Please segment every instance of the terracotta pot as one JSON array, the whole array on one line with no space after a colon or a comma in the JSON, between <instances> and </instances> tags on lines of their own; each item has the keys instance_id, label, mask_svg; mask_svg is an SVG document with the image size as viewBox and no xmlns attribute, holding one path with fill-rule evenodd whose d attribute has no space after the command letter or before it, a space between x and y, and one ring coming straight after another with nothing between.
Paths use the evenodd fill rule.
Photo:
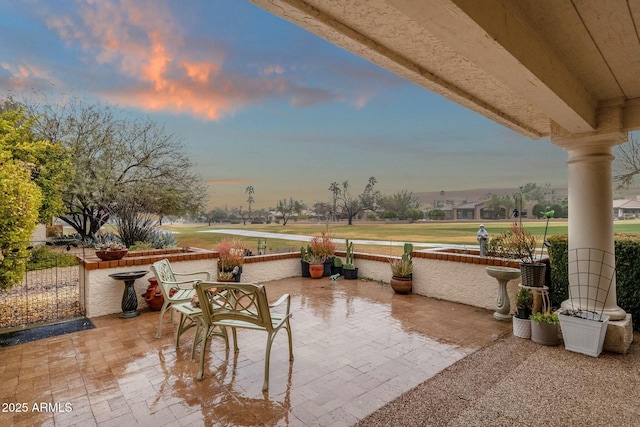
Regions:
<instances>
[{"instance_id":1,"label":"terracotta pot","mask_svg":"<svg viewBox=\"0 0 640 427\"><path fill-rule=\"evenodd\" d=\"M401 294L407 294L411 293L412 287L412 277L404 277L392 276L390 283L392 288L396 293Z\"/></svg>"},{"instance_id":2,"label":"terracotta pot","mask_svg":"<svg viewBox=\"0 0 640 427\"><path fill-rule=\"evenodd\" d=\"M146 291L142 296L145 300L150 310L155 311L160 311L164 302L164 298L160 289L158 286L157 279L154 277L148 279L149 285Z\"/></svg>"},{"instance_id":3,"label":"terracotta pot","mask_svg":"<svg viewBox=\"0 0 640 427\"><path fill-rule=\"evenodd\" d=\"M97 257L104 261L113 260L118 260L124 257L128 252L128 251L129 250L125 249L124 250L116 251L96 251L96 253L95 253Z\"/></svg>"},{"instance_id":4,"label":"terracotta pot","mask_svg":"<svg viewBox=\"0 0 640 427\"><path fill-rule=\"evenodd\" d=\"M318 279L323 277L324 271L324 265L320 264L321 265L313 264L309 264L309 269L310 277L313 279Z\"/></svg>"}]
</instances>

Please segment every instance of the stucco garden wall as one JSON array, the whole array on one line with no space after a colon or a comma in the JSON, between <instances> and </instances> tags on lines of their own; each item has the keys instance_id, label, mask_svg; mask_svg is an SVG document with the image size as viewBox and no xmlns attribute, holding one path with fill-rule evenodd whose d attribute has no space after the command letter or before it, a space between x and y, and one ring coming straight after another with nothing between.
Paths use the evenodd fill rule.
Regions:
<instances>
[{"instance_id":1,"label":"stucco garden wall","mask_svg":"<svg viewBox=\"0 0 640 427\"><path fill-rule=\"evenodd\" d=\"M150 269L151 264L165 258L170 260L173 269L177 272L187 272L206 271L210 273L212 281L216 279L217 252L194 248L184 249L132 252L124 258L116 261L101 261L92 254L80 259L81 301L84 305L87 317L95 317L109 314L120 313L122 309L122 297L125 285L123 281L113 279L109 275L116 273L143 270L150 271L147 275L135 281L134 286L138 301L138 310L147 308L146 302L142 296L149 284L148 279L154 277ZM241 281L259 283L300 275L300 262L299 253L270 255L246 258Z\"/></svg>"},{"instance_id":2,"label":"stucco garden wall","mask_svg":"<svg viewBox=\"0 0 640 427\"><path fill-rule=\"evenodd\" d=\"M486 273L485 268L490 265L499 265L517 268L517 263L479 256L474 250L458 250L436 249L413 252L413 287L412 292L419 295L455 302L486 309L492 310L496 309L496 298L498 290L498 281ZM389 257L366 254L355 254L355 264L359 269L359 277L389 283L391 276L391 270L389 264ZM511 308L515 308L515 299L521 279L516 279L509 282L507 286Z\"/></svg>"},{"instance_id":3,"label":"stucco garden wall","mask_svg":"<svg viewBox=\"0 0 640 427\"><path fill-rule=\"evenodd\" d=\"M214 251L191 248L159 251L133 252L121 260L104 262L91 255L81 260L81 299L84 303L87 317L94 317L121 312L121 304L124 287L123 281L112 279L109 275L114 273L148 269L148 275L135 281L135 287L139 309L146 309L146 303L142 297L149 283L148 278L153 277L149 267L152 263L165 258L169 259L175 271L180 272L209 271L214 281L218 254ZM478 256L471 251L448 253L441 250L414 251L413 293L491 310L495 309L498 282L485 272L486 265L514 265L498 260ZM299 252L247 257L243 269L242 282L262 283L301 275ZM359 278L388 283L391 277L389 257L381 255L354 253ZM509 281L508 288L510 303L513 310L520 279ZM344 253L338 251L337 256L344 258Z\"/></svg>"}]
</instances>

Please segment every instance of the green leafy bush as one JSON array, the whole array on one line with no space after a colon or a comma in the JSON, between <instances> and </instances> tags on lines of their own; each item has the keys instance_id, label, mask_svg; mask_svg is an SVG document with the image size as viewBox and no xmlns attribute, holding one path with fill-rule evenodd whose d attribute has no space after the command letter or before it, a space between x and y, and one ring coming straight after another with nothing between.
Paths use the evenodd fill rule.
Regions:
<instances>
[{"instance_id":1,"label":"green leafy bush","mask_svg":"<svg viewBox=\"0 0 640 427\"><path fill-rule=\"evenodd\" d=\"M34 248L31 251L30 257L27 264L27 269L28 271L45 269L55 267L67 267L77 265L77 259L75 255L56 252L46 246L42 245Z\"/></svg>"},{"instance_id":2,"label":"green leafy bush","mask_svg":"<svg viewBox=\"0 0 640 427\"><path fill-rule=\"evenodd\" d=\"M631 234L615 234L616 276L616 286L617 304L635 319L640 319L640 236ZM549 240L552 246L548 249L551 262L551 274L550 293L551 305L557 307L560 303L568 298L568 236L564 234L551 236ZM640 322L635 321L634 328L640 330Z\"/></svg>"}]
</instances>

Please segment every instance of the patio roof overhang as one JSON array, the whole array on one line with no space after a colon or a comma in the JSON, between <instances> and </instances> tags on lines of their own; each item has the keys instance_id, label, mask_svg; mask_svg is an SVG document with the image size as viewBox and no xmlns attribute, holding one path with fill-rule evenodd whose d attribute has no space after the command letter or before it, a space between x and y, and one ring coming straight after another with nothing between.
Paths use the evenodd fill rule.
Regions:
<instances>
[{"instance_id":1,"label":"patio roof overhang","mask_svg":"<svg viewBox=\"0 0 640 427\"><path fill-rule=\"evenodd\" d=\"M627 132L640 128L640 2L625 0L555 0L551 1L457 0L250 0L255 4L427 89L481 114L515 131L535 139L550 137L553 122L571 134L589 133L598 129L598 110L603 107L619 107L622 115L620 131Z\"/></svg>"}]
</instances>

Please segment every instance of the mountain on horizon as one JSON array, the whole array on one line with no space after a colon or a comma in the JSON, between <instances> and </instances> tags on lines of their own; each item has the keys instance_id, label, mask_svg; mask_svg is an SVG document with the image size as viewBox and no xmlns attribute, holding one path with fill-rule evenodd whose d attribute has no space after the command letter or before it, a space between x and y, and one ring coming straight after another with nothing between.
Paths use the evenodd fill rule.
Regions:
<instances>
[{"instance_id":1,"label":"mountain on horizon","mask_svg":"<svg viewBox=\"0 0 640 427\"><path fill-rule=\"evenodd\" d=\"M482 188L446 191L442 196L440 191L424 192L415 192L413 193L422 204L435 204L434 202L438 201L442 202L451 201L456 205L487 200L492 193L498 196L513 195L521 190L519 187L510 187L508 188ZM568 191L566 187L551 187L559 197L566 197Z\"/></svg>"},{"instance_id":2,"label":"mountain on horizon","mask_svg":"<svg viewBox=\"0 0 640 427\"><path fill-rule=\"evenodd\" d=\"M422 192L415 192L413 193L423 205L433 204L437 201L441 202L452 201L456 206L465 203L469 203L487 200L491 194L496 194L497 196L512 195L520 191L520 187L509 187L505 188L479 188L473 189L445 191L444 195L440 195L440 191ZM636 199L640 198L640 186L634 186L624 190L614 190L614 200L623 199ZM558 197L563 198L568 196L568 187L551 187L556 193Z\"/></svg>"}]
</instances>

